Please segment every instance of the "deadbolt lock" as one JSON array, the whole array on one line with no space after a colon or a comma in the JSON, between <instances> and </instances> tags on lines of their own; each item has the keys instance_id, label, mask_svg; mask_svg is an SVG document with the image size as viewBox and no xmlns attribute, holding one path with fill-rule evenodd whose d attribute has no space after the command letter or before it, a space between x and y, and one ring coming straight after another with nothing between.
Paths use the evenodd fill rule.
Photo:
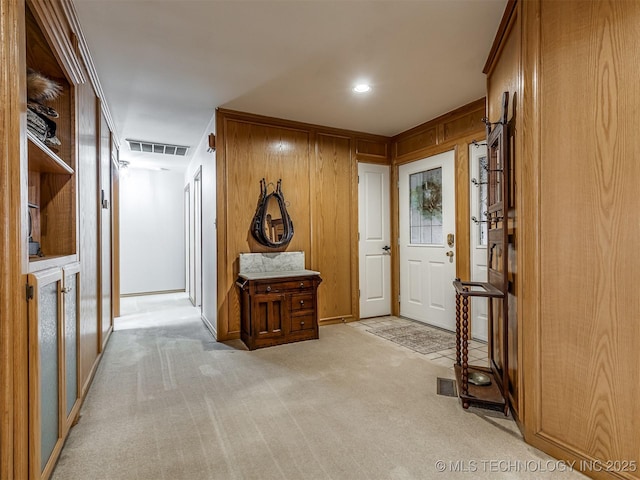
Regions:
<instances>
[{"instance_id":1,"label":"deadbolt lock","mask_svg":"<svg viewBox=\"0 0 640 480\"><path fill-rule=\"evenodd\" d=\"M451 233L447 235L447 243L449 247L453 247L454 245L454 238L455 240L454 234L451 234Z\"/></svg>"}]
</instances>

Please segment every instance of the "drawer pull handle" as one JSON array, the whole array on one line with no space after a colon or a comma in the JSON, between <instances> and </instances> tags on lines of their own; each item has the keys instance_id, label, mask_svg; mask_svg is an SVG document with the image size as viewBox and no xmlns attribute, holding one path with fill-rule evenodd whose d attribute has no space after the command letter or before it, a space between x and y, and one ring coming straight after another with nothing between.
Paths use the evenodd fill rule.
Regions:
<instances>
[{"instance_id":1,"label":"drawer pull handle","mask_svg":"<svg viewBox=\"0 0 640 480\"><path fill-rule=\"evenodd\" d=\"M302 326L304 326L305 322L303 321L301 321L300 324Z\"/></svg>"},{"instance_id":2,"label":"drawer pull handle","mask_svg":"<svg viewBox=\"0 0 640 480\"><path fill-rule=\"evenodd\" d=\"M304 287L304 282L300 282L300 286L299 284L300 288Z\"/></svg>"},{"instance_id":3,"label":"drawer pull handle","mask_svg":"<svg viewBox=\"0 0 640 480\"><path fill-rule=\"evenodd\" d=\"M271 291L271 286L267 286L266 291L269 292Z\"/></svg>"},{"instance_id":4,"label":"drawer pull handle","mask_svg":"<svg viewBox=\"0 0 640 480\"><path fill-rule=\"evenodd\" d=\"M304 301L302 299L300 302L300 305L304 305Z\"/></svg>"}]
</instances>

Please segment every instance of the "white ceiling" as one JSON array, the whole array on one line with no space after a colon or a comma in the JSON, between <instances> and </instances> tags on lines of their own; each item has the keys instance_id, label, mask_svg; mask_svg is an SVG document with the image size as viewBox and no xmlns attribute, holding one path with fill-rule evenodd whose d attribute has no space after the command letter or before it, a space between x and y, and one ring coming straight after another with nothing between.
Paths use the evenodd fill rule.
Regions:
<instances>
[{"instance_id":1,"label":"white ceiling","mask_svg":"<svg viewBox=\"0 0 640 480\"><path fill-rule=\"evenodd\" d=\"M146 156L174 168L187 165L188 157L170 163L168 156L130 153L126 138L196 147L209 125L216 107L220 107L327 126L392 136L485 95L485 76L481 73L507 0L73 0L122 144L121 157L135 163ZM355 95L351 87L362 79L373 85L371 93Z\"/></svg>"}]
</instances>

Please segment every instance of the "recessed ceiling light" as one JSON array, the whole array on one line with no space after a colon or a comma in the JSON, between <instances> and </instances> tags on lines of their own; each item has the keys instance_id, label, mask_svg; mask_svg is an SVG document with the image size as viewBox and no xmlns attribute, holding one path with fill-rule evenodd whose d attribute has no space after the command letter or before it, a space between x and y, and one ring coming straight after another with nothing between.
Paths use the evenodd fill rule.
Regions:
<instances>
[{"instance_id":1,"label":"recessed ceiling light","mask_svg":"<svg viewBox=\"0 0 640 480\"><path fill-rule=\"evenodd\" d=\"M370 91L371 90L371 86L363 83L364 84L358 84L353 87L353 91L357 93L365 93Z\"/></svg>"}]
</instances>

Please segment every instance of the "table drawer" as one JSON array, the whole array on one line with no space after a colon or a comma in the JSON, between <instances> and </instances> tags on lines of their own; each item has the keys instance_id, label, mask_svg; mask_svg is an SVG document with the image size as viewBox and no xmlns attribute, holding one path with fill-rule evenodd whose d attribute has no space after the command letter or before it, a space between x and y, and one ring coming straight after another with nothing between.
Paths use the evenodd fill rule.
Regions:
<instances>
[{"instance_id":1,"label":"table drawer","mask_svg":"<svg viewBox=\"0 0 640 480\"><path fill-rule=\"evenodd\" d=\"M293 314L300 312L309 310L312 314L315 307L315 295L312 293L304 293L302 294L295 294L291 295L291 310Z\"/></svg>"},{"instance_id":2,"label":"table drawer","mask_svg":"<svg viewBox=\"0 0 640 480\"><path fill-rule=\"evenodd\" d=\"M315 326L315 315L312 313L306 315L292 316L291 319L290 332L298 332L308 330L314 330Z\"/></svg>"},{"instance_id":3,"label":"table drawer","mask_svg":"<svg viewBox=\"0 0 640 480\"><path fill-rule=\"evenodd\" d=\"M255 290L253 293L259 294L276 292L277 293L296 291L304 290L313 291L313 281L302 279L298 281L276 282L266 282L255 285Z\"/></svg>"}]
</instances>

